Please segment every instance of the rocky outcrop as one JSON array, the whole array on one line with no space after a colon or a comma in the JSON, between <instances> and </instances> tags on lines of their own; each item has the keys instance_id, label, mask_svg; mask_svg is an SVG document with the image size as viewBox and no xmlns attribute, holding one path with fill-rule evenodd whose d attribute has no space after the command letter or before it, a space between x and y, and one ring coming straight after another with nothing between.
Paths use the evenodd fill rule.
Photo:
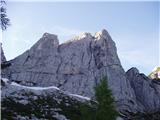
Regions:
<instances>
[{"instance_id":1,"label":"rocky outcrop","mask_svg":"<svg viewBox=\"0 0 160 120\"><path fill-rule=\"evenodd\" d=\"M127 108L127 109L135 113L137 107L134 94L129 82L125 77L125 73L118 58L117 53L116 47L114 42L106 30L101 30L103 31L98 32L93 36L89 33L84 33L70 40L65 43L59 45L58 39L56 35L45 33L40 40L27 51L21 55L8 62L12 65L2 70L2 76L6 77L12 81L14 81L23 85L32 86L50 86L54 85L62 90L81 95L90 97L94 97L94 87L99 83L100 79L107 75L108 79L108 83L110 88L111 88L117 104L117 107L120 111Z\"/></svg>"},{"instance_id":2,"label":"rocky outcrop","mask_svg":"<svg viewBox=\"0 0 160 120\"><path fill-rule=\"evenodd\" d=\"M0 45L1 49L0 47L1 51L0 49L1 55L1 59L0 63L2 63L6 61L6 60L2 47L2 43L0 43Z\"/></svg>"},{"instance_id":3,"label":"rocky outcrop","mask_svg":"<svg viewBox=\"0 0 160 120\"><path fill-rule=\"evenodd\" d=\"M155 79L160 80L160 67L155 67L153 71L149 74L149 78L151 79Z\"/></svg>"},{"instance_id":4,"label":"rocky outcrop","mask_svg":"<svg viewBox=\"0 0 160 120\"><path fill-rule=\"evenodd\" d=\"M74 94L71 94L65 91L63 91L54 86L48 87L33 87L23 86L14 82L9 81L8 79L2 78L1 82L3 83L2 87L1 102L1 115L3 120L7 119L8 120L12 119L13 120L82 120L87 115L83 113L85 112L86 108L90 110L91 113L86 113L89 114L95 114L95 107L97 104L97 102L93 101L88 98ZM120 116L115 120L123 120ZM83 107L86 106L85 108Z\"/></svg>"},{"instance_id":5,"label":"rocky outcrop","mask_svg":"<svg viewBox=\"0 0 160 120\"><path fill-rule=\"evenodd\" d=\"M148 78L148 77L143 74L139 73L139 72L136 68L132 68L126 72L127 79L129 80L132 88L133 88L136 98L137 103L138 103L143 106L140 107L143 108L143 112L147 114L150 113L150 114L153 113L158 113L159 115L160 109L160 81L158 80L152 80ZM160 115L159 116L160 118Z\"/></svg>"},{"instance_id":6,"label":"rocky outcrop","mask_svg":"<svg viewBox=\"0 0 160 120\"><path fill-rule=\"evenodd\" d=\"M1 52L0 61L1 67L0 71L1 74L3 71L1 71L1 69L3 69L10 66L11 64L6 61L6 58L3 51L2 44L1 42L0 45L0 54Z\"/></svg>"},{"instance_id":7,"label":"rocky outcrop","mask_svg":"<svg viewBox=\"0 0 160 120\"><path fill-rule=\"evenodd\" d=\"M2 120L81 120L82 118L80 108L83 103L89 101L85 98L64 92L53 86L48 88L48 87L43 88L37 87L29 87L20 85L14 82L12 82L7 79L2 78L1 82L3 83L2 87L1 100L1 105L2 115L1 113Z\"/></svg>"}]
</instances>

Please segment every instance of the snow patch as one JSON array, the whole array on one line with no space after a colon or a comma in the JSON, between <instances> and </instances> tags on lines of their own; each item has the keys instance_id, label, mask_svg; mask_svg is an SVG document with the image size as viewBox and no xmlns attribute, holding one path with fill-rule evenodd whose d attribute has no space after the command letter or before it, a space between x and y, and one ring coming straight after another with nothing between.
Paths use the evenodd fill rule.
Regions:
<instances>
[{"instance_id":1,"label":"snow patch","mask_svg":"<svg viewBox=\"0 0 160 120\"><path fill-rule=\"evenodd\" d=\"M11 85L20 87L34 90L42 90L53 89L60 90L60 89L54 86L44 87L33 87L25 86L18 84L14 82L12 82Z\"/></svg>"},{"instance_id":2,"label":"snow patch","mask_svg":"<svg viewBox=\"0 0 160 120\"><path fill-rule=\"evenodd\" d=\"M32 87L21 85L15 82L11 82L11 85L14 86L15 86L27 89L37 90L41 90L54 89L61 91L65 94L71 96L76 97L82 99L89 100L87 101L92 100L88 97L82 96L81 95L68 93L67 91L63 91L59 89L59 88L54 86L44 87ZM8 79L4 78L1 79L6 83L10 82L9 81Z\"/></svg>"},{"instance_id":3,"label":"snow patch","mask_svg":"<svg viewBox=\"0 0 160 120\"><path fill-rule=\"evenodd\" d=\"M8 83L10 81L6 78L1 78L1 79L4 83Z\"/></svg>"},{"instance_id":4,"label":"snow patch","mask_svg":"<svg viewBox=\"0 0 160 120\"><path fill-rule=\"evenodd\" d=\"M83 99L85 99L89 101L90 100L92 100L88 97L85 97L80 95L74 94L68 94L68 95L76 97Z\"/></svg>"}]
</instances>

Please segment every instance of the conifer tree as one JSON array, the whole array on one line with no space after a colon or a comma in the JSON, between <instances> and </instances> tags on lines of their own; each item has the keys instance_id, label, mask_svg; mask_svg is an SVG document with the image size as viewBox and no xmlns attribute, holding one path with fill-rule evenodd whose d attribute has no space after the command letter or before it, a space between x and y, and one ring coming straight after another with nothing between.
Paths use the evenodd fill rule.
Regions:
<instances>
[{"instance_id":1,"label":"conifer tree","mask_svg":"<svg viewBox=\"0 0 160 120\"><path fill-rule=\"evenodd\" d=\"M95 115L95 111L96 111L93 104L92 105L92 106L87 103L83 103L80 107L81 116L81 120L96 120Z\"/></svg>"},{"instance_id":2,"label":"conifer tree","mask_svg":"<svg viewBox=\"0 0 160 120\"><path fill-rule=\"evenodd\" d=\"M97 106L96 115L96 120L116 120L116 118L118 114L116 110L115 111L114 103L114 99L111 91L108 87L107 79L105 76L101 81L95 88L95 93L96 101L98 102Z\"/></svg>"},{"instance_id":3,"label":"conifer tree","mask_svg":"<svg viewBox=\"0 0 160 120\"><path fill-rule=\"evenodd\" d=\"M6 3L4 0L0 0L0 20L1 18L0 22L1 30L3 31L7 29L7 28L10 24L10 20L7 16L6 9L5 7Z\"/></svg>"},{"instance_id":4,"label":"conifer tree","mask_svg":"<svg viewBox=\"0 0 160 120\"><path fill-rule=\"evenodd\" d=\"M118 112L116 110L114 106L114 99L111 91L108 87L108 84L107 79L105 76L95 88L95 101L91 103L90 104L92 105L87 104L83 104L81 107L81 110L82 120L116 120L117 116L118 116Z\"/></svg>"}]
</instances>

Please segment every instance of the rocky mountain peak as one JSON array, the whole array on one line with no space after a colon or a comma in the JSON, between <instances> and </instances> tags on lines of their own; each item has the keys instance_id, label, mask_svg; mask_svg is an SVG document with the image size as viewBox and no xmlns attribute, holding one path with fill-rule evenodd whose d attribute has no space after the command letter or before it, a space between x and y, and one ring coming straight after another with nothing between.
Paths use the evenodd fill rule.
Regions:
<instances>
[{"instance_id":1,"label":"rocky mountain peak","mask_svg":"<svg viewBox=\"0 0 160 120\"><path fill-rule=\"evenodd\" d=\"M28 86L39 86L44 87L53 85L59 88L64 91L67 91L74 94L82 95L88 97L94 97L94 87L101 81L99 80L106 76L108 77L108 84L109 84L114 96L117 101L123 99L126 104L129 99L135 100L136 99L129 96L132 96L132 92L129 88L129 84L126 82L125 73L120 63L117 53L115 44L110 36L106 30L101 30L103 31L96 33L95 37L88 33L83 33L77 38L73 41L59 45L58 39L56 35L45 33L35 45L28 51L18 57L12 61L12 65L5 71L5 69L3 73L8 75L4 76L9 76L8 80L9 79L13 81L18 81L20 84ZM117 108L120 108L121 104L119 104ZM13 72L7 72L11 70Z\"/></svg>"},{"instance_id":2,"label":"rocky mountain peak","mask_svg":"<svg viewBox=\"0 0 160 120\"><path fill-rule=\"evenodd\" d=\"M132 68L126 72L127 81L128 79L130 83L130 84L134 91L137 101L137 102L139 105L137 106L141 107L139 108L146 111L144 112L150 112L154 113L155 112L159 112L160 108L160 87L159 83L153 80L152 80L148 77L141 73L140 74L137 68ZM156 120L155 118L154 120Z\"/></svg>"},{"instance_id":3,"label":"rocky mountain peak","mask_svg":"<svg viewBox=\"0 0 160 120\"><path fill-rule=\"evenodd\" d=\"M44 33L42 37L30 48L29 52L29 56L32 56L32 58L40 58L44 57L45 58L46 56L50 56L52 54L56 53L57 49L59 45L59 41L57 35L48 33Z\"/></svg>"},{"instance_id":4,"label":"rocky mountain peak","mask_svg":"<svg viewBox=\"0 0 160 120\"><path fill-rule=\"evenodd\" d=\"M95 38L99 39L102 38L106 38L110 35L109 34L106 29L102 29L102 30L98 32L95 34Z\"/></svg>"},{"instance_id":5,"label":"rocky mountain peak","mask_svg":"<svg viewBox=\"0 0 160 120\"><path fill-rule=\"evenodd\" d=\"M96 32L94 36L90 33L88 32L84 32L73 38L73 40L80 40L84 39L91 40L89 39L95 40L102 39L102 41L105 37L105 39L111 36L109 34L107 31L108 30L102 29L101 31L97 32ZM71 41L72 41L72 40L71 39Z\"/></svg>"},{"instance_id":6,"label":"rocky mountain peak","mask_svg":"<svg viewBox=\"0 0 160 120\"><path fill-rule=\"evenodd\" d=\"M130 68L127 72L127 74L131 74L134 75L139 74L139 70L135 67Z\"/></svg>"},{"instance_id":7,"label":"rocky mountain peak","mask_svg":"<svg viewBox=\"0 0 160 120\"><path fill-rule=\"evenodd\" d=\"M92 33L85 32L83 33L81 33L78 37L78 39L82 39L86 38L89 39L93 37L91 34Z\"/></svg>"},{"instance_id":8,"label":"rocky mountain peak","mask_svg":"<svg viewBox=\"0 0 160 120\"><path fill-rule=\"evenodd\" d=\"M65 42L66 43L75 41L79 40L77 41L81 40L85 40L83 39L88 40L90 40L94 37L90 34L92 33L87 32L84 32L80 33L80 34Z\"/></svg>"},{"instance_id":9,"label":"rocky mountain peak","mask_svg":"<svg viewBox=\"0 0 160 120\"><path fill-rule=\"evenodd\" d=\"M152 81L147 77L139 73L138 68L132 68L125 73L118 58L116 46L114 42L106 30L104 29L93 36L89 33L84 33L79 36L74 38L74 42L72 41L59 45L59 41L56 34L45 33L36 44L33 45L30 50L27 51L21 55L10 61L10 65L2 69L2 77L6 78L5 77L14 82L24 86L37 87L47 87L54 86L60 90L74 94L80 95L85 97L94 98L94 87L99 83L102 78L106 76L108 79L108 84L110 89L111 89L116 102L116 106L117 110L121 113L132 112L142 112L146 110L159 110L160 106L160 86L156 82Z\"/></svg>"},{"instance_id":10,"label":"rocky mountain peak","mask_svg":"<svg viewBox=\"0 0 160 120\"><path fill-rule=\"evenodd\" d=\"M57 39L57 35L48 33L47 32L43 34L42 38L49 38L55 40L53 39Z\"/></svg>"},{"instance_id":11,"label":"rocky mountain peak","mask_svg":"<svg viewBox=\"0 0 160 120\"><path fill-rule=\"evenodd\" d=\"M38 50L45 49L46 48L57 47L59 45L59 41L57 37L57 35L48 33L44 33L42 37L40 39L33 47Z\"/></svg>"}]
</instances>

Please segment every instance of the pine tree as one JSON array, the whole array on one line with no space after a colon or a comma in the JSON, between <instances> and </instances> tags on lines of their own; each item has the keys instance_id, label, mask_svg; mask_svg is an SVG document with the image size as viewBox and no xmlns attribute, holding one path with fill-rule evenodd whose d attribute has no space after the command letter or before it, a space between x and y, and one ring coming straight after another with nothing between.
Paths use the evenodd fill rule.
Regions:
<instances>
[{"instance_id":1,"label":"pine tree","mask_svg":"<svg viewBox=\"0 0 160 120\"><path fill-rule=\"evenodd\" d=\"M6 5L6 2L4 0L0 0L0 16L1 22L0 20L1 24L0 22L1 29L2 31L7 29L7 28L10 24L10 19L7 17L5 5Z\"/></svg>"},{"instance_id":2,"label":"pine tree","mask_svg":"<svg viewBox=\"0 0 160 120\"><path fill-rule=\"evenodd\" d=\"M114 99L111 91L108 87L107 79L105 76L95 88L95 101L91 101L91 102L89 105L88 103L84 104L81 105L81 110L82 120L116 120L117 116L118 116L118 112L115 110L114 103Z\"/></svg>"},{"instance_id":3,"label":"pine tree","mask_svg":"<svg viewBox=\"0 0 160 120\"><path fill-rule=\"evenodd\" d=\"M96 101L98 102L96 115L96 120L116 120L116 118L118 114L116 110L115 111L114 102L113 96L111 91L108 87L107 78L105 78L107 77L103 78L99 84L95 87L95 93Z\"/></svg>"}]
</instances>

